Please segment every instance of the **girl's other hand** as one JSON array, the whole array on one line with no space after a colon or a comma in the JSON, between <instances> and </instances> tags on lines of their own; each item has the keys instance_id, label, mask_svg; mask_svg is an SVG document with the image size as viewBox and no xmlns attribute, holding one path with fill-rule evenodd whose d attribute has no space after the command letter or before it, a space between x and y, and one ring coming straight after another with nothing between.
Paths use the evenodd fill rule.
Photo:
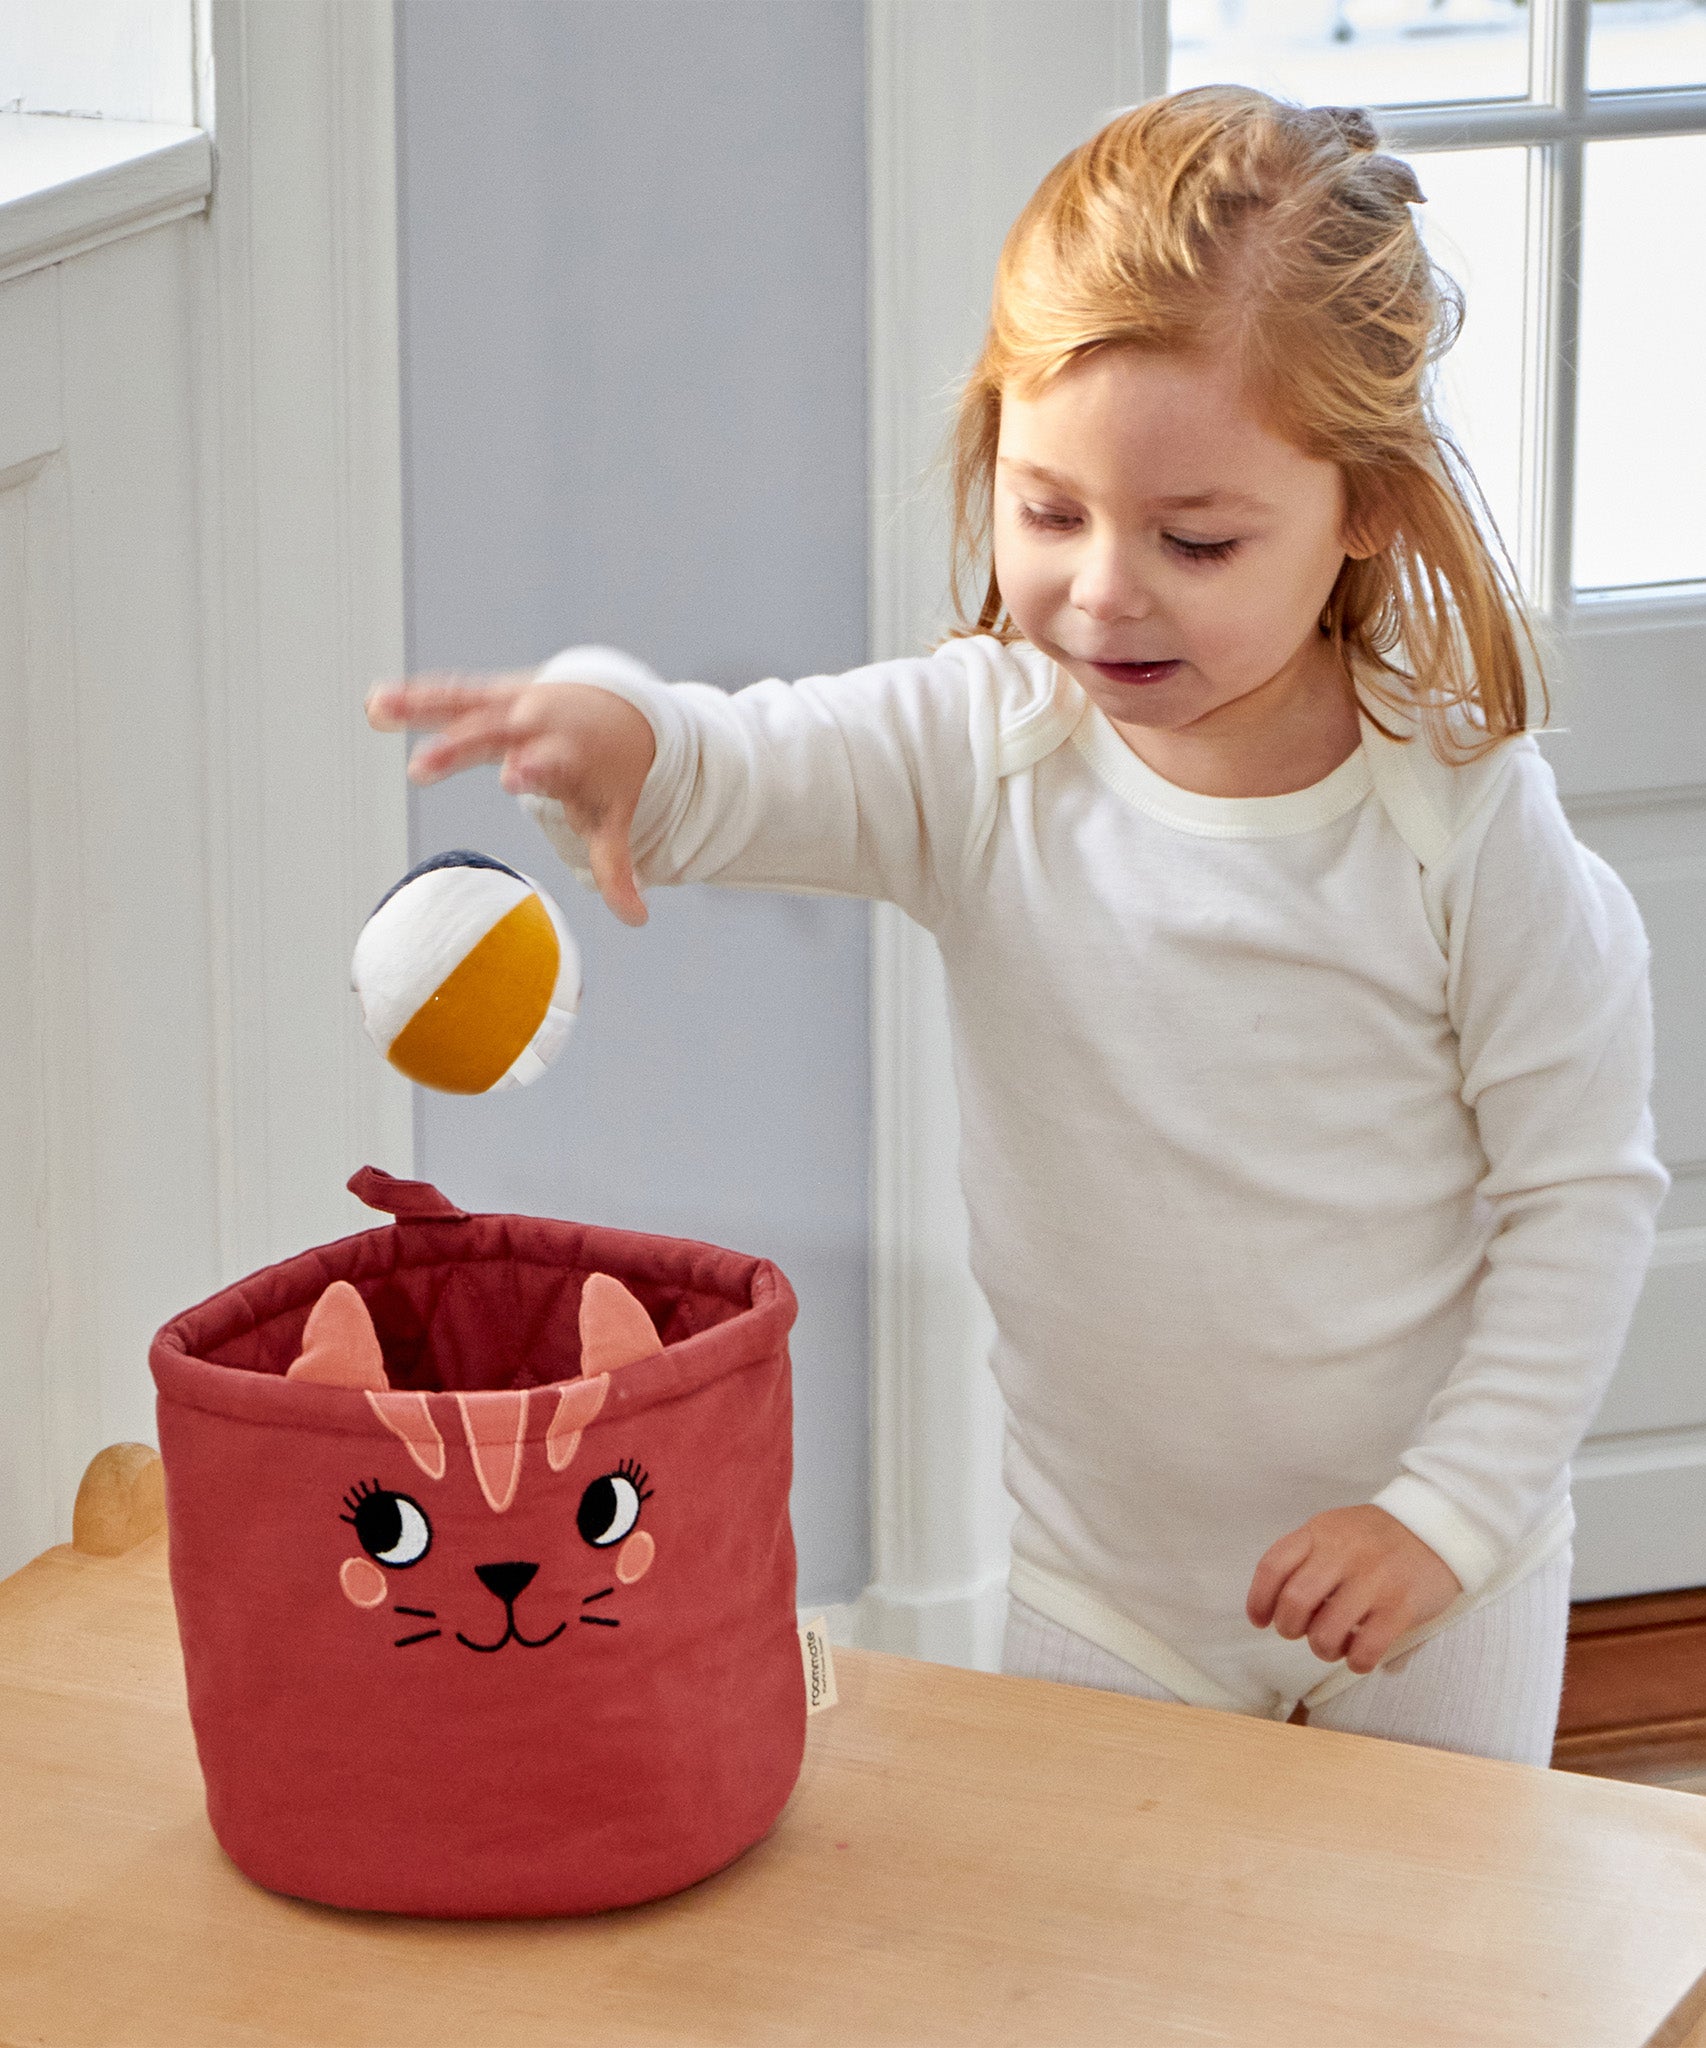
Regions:
<instances>
[{"instance_id":1,"label":"girl's other hand","mask_svg":"<svg viewBox=\"0 0 1706 2048\"><path fill-rule=\"evenodd\" d=\"M426 786L466 767L498 761L502 786L512 794L535 793L559 801L575 834L586 842L594 881L608 906L629 925L643 925L648 915L634 876L629 840L631 824L656 748L651 725L641 712L612 691L571 681L539 683L530 669L482 676L423 674L376 686L367 697L367 720L377 730L429 729L436 735L416 749L409 763L410 780Z\"/></svg>"},{"instance_id":2,"label":"girl's other hand","mask_svg":"<svg viewBox=\"0 0 1706 2048\"><path fill-rule=\"evenodd\" d=\"M1438 1554L1383 1508L1365 1504L1322 1512L1272 1545L1257 1565L1247 1599L1247 1617L1257 1629L1271 1625L1288 1641L1307 1636L1312 1651L1326 1663L1342 1660L1359 1676L1372 1671L1400 1635L1441 1615L1461 1593L1461 1584Z\"/></svg>"}]
</instances>

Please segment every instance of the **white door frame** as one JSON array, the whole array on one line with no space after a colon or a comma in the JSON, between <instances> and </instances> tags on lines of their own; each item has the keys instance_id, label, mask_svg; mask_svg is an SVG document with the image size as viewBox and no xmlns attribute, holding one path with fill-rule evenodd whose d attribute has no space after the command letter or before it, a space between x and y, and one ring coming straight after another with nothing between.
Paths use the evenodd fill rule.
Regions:
<instances>
[{"instance_id":1,"label":"white door frame","mask_svg":"<svg viewBox=\"0 0 1706 2048\"><path fill-rule=\"evenodd\" d=\"M360 714L366 686L403 666L403 607L393 23L389 0L201 0L202 82L217 150L200 315L208 813L216 1018L221 1266L231 1276L358 1225L368 1215L342 1190L349 1173L368 1160L407 1175L413 1162L411 1093L363 1039L348 984L348 954L366 913L407 864L407 790L400 741L373 736Z\"/></svg>"}]
</instances>

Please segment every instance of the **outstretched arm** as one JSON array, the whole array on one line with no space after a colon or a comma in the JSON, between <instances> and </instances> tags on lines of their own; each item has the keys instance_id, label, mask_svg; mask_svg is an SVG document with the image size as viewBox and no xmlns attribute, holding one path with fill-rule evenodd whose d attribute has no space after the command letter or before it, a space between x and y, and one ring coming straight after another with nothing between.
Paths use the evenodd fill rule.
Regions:
<instances>
[{"instance_id":1,"label":"outstretched arm","mask_svg":"<svg viewBox=\"0 0 1706 2048\"><path fill-rule=\"evenodd\" d=\"M430 723L438 730L412 764L417 779L430 780L477 762L501 762L504 785L522 796L568 864L591 877L620 916L641 921L640 885L694 881L883 898L934 928L964 881L994 822L1003 732L1049 700L1053 670L1034 652L980 640L951 642L931 657L877 664L841 675L759 682L732 694L697 683L665 683L632 659L605 648L570 648L533 675L451 680L424 678L376 694L370 715L387 724Z\"/></svg>"}]
</instances>

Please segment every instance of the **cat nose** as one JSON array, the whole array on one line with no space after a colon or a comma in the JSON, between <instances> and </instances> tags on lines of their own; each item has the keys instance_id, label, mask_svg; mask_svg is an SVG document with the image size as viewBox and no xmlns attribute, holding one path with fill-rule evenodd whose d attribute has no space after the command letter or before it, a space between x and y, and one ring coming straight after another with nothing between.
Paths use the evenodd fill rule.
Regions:
<instances>
[{"instance_id":1,"label":"cat nose","mask_svg":"<svg viewBox=\"0 0 1706 2048\"><path fill-rule=\"evenodd\" d=\"M532 1562L502 1562L475 1566L475 1574L486 1588L506 1604L511 1604L530 1583L537 1573L538 1565Z\"/></svg>"}]
</instances>

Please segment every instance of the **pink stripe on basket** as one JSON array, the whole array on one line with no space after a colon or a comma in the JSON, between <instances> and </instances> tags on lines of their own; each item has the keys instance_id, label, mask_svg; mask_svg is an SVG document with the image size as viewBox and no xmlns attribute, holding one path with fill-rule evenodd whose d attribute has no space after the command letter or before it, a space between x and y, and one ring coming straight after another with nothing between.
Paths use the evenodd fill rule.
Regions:
<instances>
[{"instance_id":1,"label":"pink stripe on basket","mask_svg":"<svg viewBox=\"0 0 1706 2048\"><path fill-rule=\"evenodd\" d=\"M562 1386L555 1415L547 1430L546 1447L548 1462L552 1472L561 1472L571 1463L579 1447L582 1431L596 1416L602 1407L609 1385L608 1374L600 1374L592 1378L570 1381Z\"/></svg>"},{"instance_id":2,"label":"pink stripe on basket","mask_svg":"<svg viewBox=\"0 0 1706 2048\"><path fill-rule=\"evenodd\" d=\"M456 1399L480 1486L493 1512L504 1513L512 1503L519 1483L526 1426L528 1394L524 1391L457 1392Z\"/></svg>"},{"instance_id":3,"label":"pink stripe on basket","mask_svg":"<svg viewBox=\"0 0 1706 2048\"><path fill-rule=\"evenodd\" d=\"M443 1440L433 1420L426 1394L416 1391L368 1392L366 1397L378 1419L404 1443L416 1465L432 1479L441 1480L445 1474L447 1462Z\"/></svg>"}]
</instances>

